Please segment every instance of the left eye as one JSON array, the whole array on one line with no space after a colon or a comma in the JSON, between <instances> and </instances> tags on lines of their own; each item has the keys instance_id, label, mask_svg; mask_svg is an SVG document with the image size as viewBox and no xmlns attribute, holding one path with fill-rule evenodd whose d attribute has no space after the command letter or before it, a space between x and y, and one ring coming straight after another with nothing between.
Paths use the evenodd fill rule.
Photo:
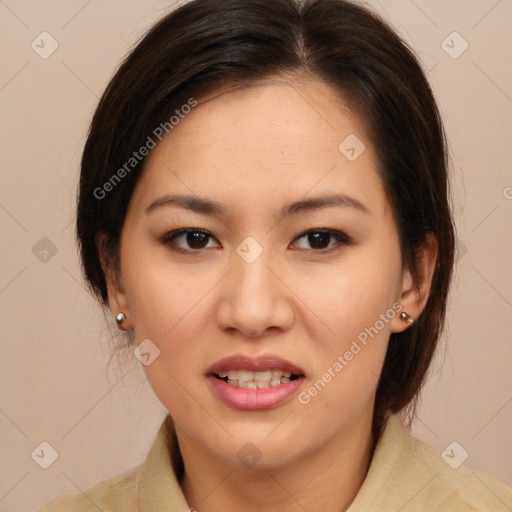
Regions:
<instances>
[{"instance_id":1,"label":"left eye","mask_svg":"<svg viewBox=\"0 0 512 512\"><path fill-rule=\"evenodd\" d=\"M311 230L299 236L296 240L306 239L310 246L305 248L321 251L330 249L338 245L343 245L349 243L349 238L344 233L331 230ZM328 245L335 240L336 243L332 245Z\"/></svg>"}]
</instances>

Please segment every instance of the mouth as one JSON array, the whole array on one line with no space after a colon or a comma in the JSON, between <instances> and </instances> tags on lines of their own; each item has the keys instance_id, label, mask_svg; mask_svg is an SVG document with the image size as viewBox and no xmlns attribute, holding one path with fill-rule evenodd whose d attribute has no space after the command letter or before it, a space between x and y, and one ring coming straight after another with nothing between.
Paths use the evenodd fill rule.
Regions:
<instances>
[{"instance_id":1,"label":"mouth","mask_svg":"<svg viewBox=\"0 0 512 512\"><path fill-rule=\"evenodd\" d=\"M216 396L227 405L233 408L247 410L269 409L280 406L296 394L303 383L305 378L305 372L298 366L286 360L274 355L265 354L257 356L234 355L220 360L209 368L206 375Z\"/></svg>"},{"instance_id":2,"label":"mouth","mask_svg":"<svg viewBox=\"0 0 512 512\"><path fill-rule=\"evenodd\" d=\"M232 386L249 389L264 389L281 385L302 377L303 375L291 373L291 372L278 369L269 369L261 371L252 371L241 369L232 369L227 371L223 371L213 375L218 379Z\"/></svg>"}]
</instances>

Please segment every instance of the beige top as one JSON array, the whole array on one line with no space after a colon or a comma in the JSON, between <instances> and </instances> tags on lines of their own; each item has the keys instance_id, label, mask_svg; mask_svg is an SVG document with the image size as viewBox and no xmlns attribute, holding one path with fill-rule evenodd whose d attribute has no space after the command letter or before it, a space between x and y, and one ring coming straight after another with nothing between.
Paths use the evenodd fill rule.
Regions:
<instances>
[{"instance_id":1,"label":"beige top","mask_svg":"<svg viewBox=\"0 0 512 512\"><path fill-rule=\"evenodd\" d=\"M348 512L404 512L421 511L452 512L467 511L490 512L512 512L512 489L489 476L467 469L463 464L454 470L443 458L437 450L411 436L396 416L390 416L383 433L377 444L366 478ZM60 496L36 512L157 512L186 512L190 511L178 482L174 468L182 460L175 441L175 433L171 418L167 414L142 464L115 477L98 483L82 494Z\"/></svg>"}]
</instances>

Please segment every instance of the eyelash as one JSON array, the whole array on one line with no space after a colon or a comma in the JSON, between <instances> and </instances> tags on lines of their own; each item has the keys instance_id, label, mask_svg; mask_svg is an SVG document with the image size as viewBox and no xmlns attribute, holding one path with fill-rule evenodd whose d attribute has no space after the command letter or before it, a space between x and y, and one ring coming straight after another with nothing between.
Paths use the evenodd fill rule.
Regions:
<instances>
[{"instance_id":1,"label":"eyelash","mask_svg":"<svg viewBox=\"0 0 512 512\"><path fill-rule=\"evenodd\" d=\"M185 249L177 247L175 241L178 238L189 233L200 233L210 238L214 237L207 231L197 228L185 228L170 232L160 238L160 242L165 245L169 246L172 251L183 254L198 253L204 251L206 248L198 249ZM306 231L296 237L294 240L299 240L312 234L319 233L325 235L330 235L337 242L334 246L324 249L305 249L313 252L326 254L341 246L347 245L351 243L351 239L343 232L335 230L319 228Z\"/></svg>"}]
</instances>

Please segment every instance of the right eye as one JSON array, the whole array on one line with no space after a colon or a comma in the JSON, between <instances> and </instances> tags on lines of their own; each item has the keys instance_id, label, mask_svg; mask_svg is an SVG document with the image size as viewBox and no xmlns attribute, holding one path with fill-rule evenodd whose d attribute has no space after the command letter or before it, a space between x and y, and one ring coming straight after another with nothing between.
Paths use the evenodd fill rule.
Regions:
<instances>
[{"instance_id":1,"label":"right eye","mask_svg":"<svg viewBox=\"0 0 512 512\"><path fill-rule=\"evenodd\" d=\"M214 237L210 233L204 230L195 228L187 228L173 231L160 238L162 243L169 246L174 251L184 253L198 252L204 249L210 248L207 246L209 239ZM187 244L186 248L183 244Z\"/></svg>"}]
</instances>

